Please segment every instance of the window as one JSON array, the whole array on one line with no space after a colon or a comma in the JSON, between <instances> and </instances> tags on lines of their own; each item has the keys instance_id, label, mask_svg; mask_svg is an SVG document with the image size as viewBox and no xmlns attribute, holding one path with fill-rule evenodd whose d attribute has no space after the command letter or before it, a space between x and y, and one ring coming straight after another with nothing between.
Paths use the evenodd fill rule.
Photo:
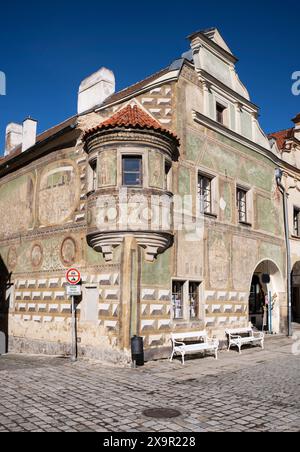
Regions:
<instances>
[{"instance_id":1,"label":"window","mask_svg":"<svg viewBox=\"0 0 300 452\"><path fill-rule=\"evenodd\" d=\"M198 181L198 194L200 202L200 212L203 214L207 213L210 214L212 213L212 178L199 174Z\"/></svg>"},{"instance_id":2,"label":"window","mask_svg":"<svg viewBox=\"0 0 300 452\"><path fill-rule=\"evenodd\" d=\"M172 291L172 297L173 307L174 319L183 319L184 315L184 282L175 281L173 282Z\"/></svg>"},{"instance_id":3,"label":"window","mask_svg":"<svg viewBox=\"0 0 300 452\"><path fill-rule=\"evenodd\" d=\"M200 284L195 282L190 282L189 285L189 301L190 315L190 319L194 319L198 318L199 314L199 292Z\"/></svg>"},{"instance_id":4,"label":"window","mask_svg":"<svg viewBox=\"0 0 300 452\"><path fill-rule=\"evenodd\" d=\"M247 191L243 190L245 189L237 188L237 196L236 194L237 201L238 219L240 223L247 223Z\"/></svg>"},{"instance_id":5,"label":"window","mask_svg":"<svg viewBox=\"0 0 300 452\"><path fill-rule=\"evenodd\" d=\"M222 105L218 103L216 105L216 119L218 123L223 124L224 124L224 114L226 109L227 108Z\"/></svg>"},{"instance_id":6,"label":"window","mask_svg":"<svg viewBox=\"0 0 300 452\"><path fill-rule=\"evenodd\" d=\"M169 191L172 191L171 182L171 169L172 167L170 162L168 161L166 161L165 166L165 189Z\"/></svg>"},{"instance_id":7,"label":"window","mask_svg":"<svg viewBox=\"0 0 300 452\"><path fill-rule=\"evenodd\" d=\"M97 190L97 162L96 160L91 163L92 175L92 189L93 191Z\"/></svg>"},{"instance_id":8,"label":"window","mask_svg":"<svg viewBox=\"0 0 300 452\"><path fill-rule=\"evenodd\" d=\"M142 186L142 157L136 156L127 156L122 159L123 182L123 186L130 186L135 187Z\"/></svg>"},{"instance_id":9,"label":"window","mask_svg":"<svg viewBox=\"0 0 300 452\"><path fill-rule=\"evenodd\" d=\"M294 208L294 234L295 236L300 237L300 209L298 208Z\"/></svg>"}]
</instances>

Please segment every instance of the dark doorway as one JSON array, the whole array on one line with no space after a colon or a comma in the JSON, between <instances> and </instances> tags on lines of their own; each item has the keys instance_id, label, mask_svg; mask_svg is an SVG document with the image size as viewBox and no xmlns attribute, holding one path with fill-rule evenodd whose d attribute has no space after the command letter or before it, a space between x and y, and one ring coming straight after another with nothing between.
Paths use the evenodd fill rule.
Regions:
<instances>
[{"instance_id":1,"label":"dark doorway","mask_svg":"<svg viewBox=\"0 0 300 452\"><path fill-rule=\"evenodd\" d=\"M256 328L261 329L263 328L264 313L265 299L265 294L259 275L255 274L252 280L249 299L249 320Z\"/></svg>"},{"instance_id":2,"label":"dark doorway","mask_svg":"<svg viewBox=\"0 0 300 452\"><path fill-rule=\"evenodd\" d=\"M6 354L8 351L8 326L9 310L11 291L12 286L11 281L11 274L9 274L8 270L0 255L0 339L1 343L0 344L0 353L3 353L3 350Z\"/></svg>"},{"instance_id":3,"label":"dark doorway","mask_svg":"<svg viewBox=\"0 0 300 452\"><path fill-rule=\"evenodd\" d=\"M298 262L294 265L292 275L292 321L295 323L299 323L300 325L300 262Z\"/></svg>"}]
</instances>

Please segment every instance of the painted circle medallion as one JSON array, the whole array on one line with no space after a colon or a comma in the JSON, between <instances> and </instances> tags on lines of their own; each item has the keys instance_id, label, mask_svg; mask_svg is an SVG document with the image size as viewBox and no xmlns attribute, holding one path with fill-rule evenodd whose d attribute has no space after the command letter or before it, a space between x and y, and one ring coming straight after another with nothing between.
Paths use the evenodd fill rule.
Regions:
<instances>
[{"instance_id":1,"label":"painted circle medallion","mask_svg":"<svg viewBox=\"0 0 300 452\"><path fill-rule=\"evenodd\" d=\"M16 267L18 259L17 252L15 247L10 247L8 251L8 255L7 260L8 266L10 269L14 269Z\"/></svg>"},{"instance_id":2,"label":"painted circle medallion","mask_svg":"<svg viewBox=\"0 0 300 452\"><path fill-rule=\"evenodd\" d=\"M33 267L38 267L42 264L43 256L43 252L42 248L39 244L35 244L32 249L31 254L31 262Z\"/></svg>"},{"instance_id":3,"label":"painted circle medallion","mask_svg":"<svg viewBox=\"0 0 300 452\"><path fill-rule=\"evenodd\" d=\"M76 247L76 243L73 239L69 237L64 240L62 244L61 251L61 258L63 263L67 266L72 265L75 263L76 259L76 251L77 251Z\"/></svg>"}]
</instances>

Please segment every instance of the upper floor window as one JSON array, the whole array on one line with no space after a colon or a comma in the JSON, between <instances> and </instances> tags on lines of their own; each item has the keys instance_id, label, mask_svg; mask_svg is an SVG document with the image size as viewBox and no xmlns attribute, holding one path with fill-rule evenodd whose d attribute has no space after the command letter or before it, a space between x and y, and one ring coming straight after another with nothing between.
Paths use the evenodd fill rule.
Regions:
<instances>
[{"instance_id":1,"label":"upper floor window","mask_svg":"<svg viewBox=\"0 0 300 452\"><path fill-rule=\"evenodd\" d=\"M248 218L247 217L247 191L241 188L237 188L237 193L236 197L237 201L238 219L240 223L247 223Z\"/></svg>"},{"instance_id":2,"label":"upper floor window","mask_svg":"<svg viewBox=\"0 0 300 452\"><path fill-rule=\"evenodd\" d=\"M218 103L216 105L216 119L218 123L223 124L224 124L225 120L225 115L226 107Z\"/></svg>"},{"instance_id":3,"label":"upper floor window","mask_svg":"<svg viewBox=\"0 0 300 452\"><path fill-rule=\"evenodd\" d=\"M204 214L204 213L208 213L208 214L212 213L212 178L201 174L199 174L198 179L198 196L200 200L200 212Z\"/></svg>"},{"instance_id":4,"label":"upper floor window","mask_svg":"<svg viewBox=\"0 0 300 452\"><path fill-rule=\"evenodd\" d=\"M131 187L138 187L142 186L143 178L143 162L141 156L124 156L122 160L122 175L123 185Z\"/></svg>"},{"instance_id":5,"label":"upper floor window","mask_svg":"<svg viewBox=\"0 0 300 452\"><path fill-rule=\"evenodd\" d=\"M295 236L300 237L300 209L298 208L294 208L294 234Z\"/></svg>"}]
</instances>

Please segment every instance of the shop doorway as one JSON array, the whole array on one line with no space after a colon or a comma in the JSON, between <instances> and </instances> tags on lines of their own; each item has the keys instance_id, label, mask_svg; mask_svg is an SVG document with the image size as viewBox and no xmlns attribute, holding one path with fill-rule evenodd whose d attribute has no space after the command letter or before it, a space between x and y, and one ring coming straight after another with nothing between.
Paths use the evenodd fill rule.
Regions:
<instances>
[{"instance_id":1,"label":"shop doorway","mask_svg":"<svg viewBox=\"0 0 300 452\"><path fill-rule=\"evenodd\" d=\"M300 324L300 262L298 262L294 265L292 273L292 322L295 323Z\"/></svg>"},{"instance_id":2,"label":"shop doorway","mask_svg":"<svg viewBox=\"0 0 300 452\"><path fill-rule=\"evenodd\" d=\"M265 260L258 264L252 276L249 299L249 322L251 322L254 327L261 331L264 330L271 330L275 333L279 333L280 329L280 297L284 290L284 282L280 270L274 262L269 260Z\"/></svg>"}]
</instances>

